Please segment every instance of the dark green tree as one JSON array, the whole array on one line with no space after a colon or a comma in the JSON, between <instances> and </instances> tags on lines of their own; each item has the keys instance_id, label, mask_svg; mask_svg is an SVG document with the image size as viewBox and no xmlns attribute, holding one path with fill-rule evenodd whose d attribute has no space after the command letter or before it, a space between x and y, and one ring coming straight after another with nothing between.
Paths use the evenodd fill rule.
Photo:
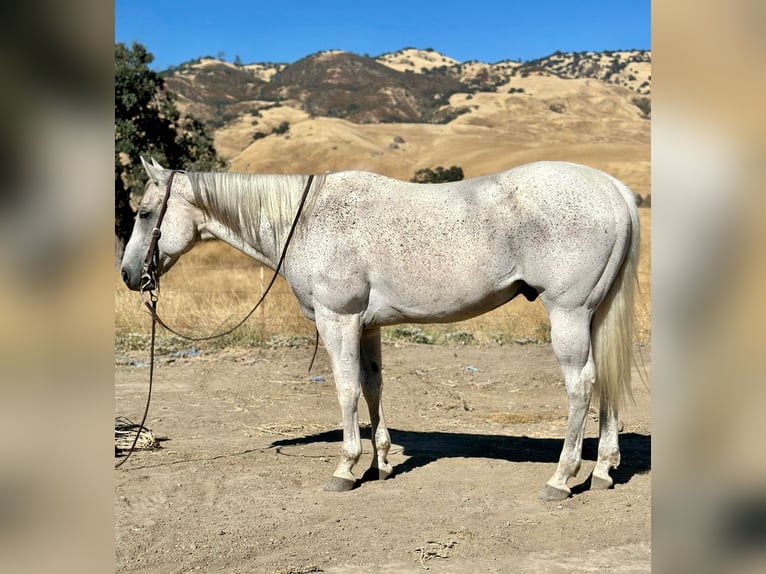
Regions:
<instances>
[{"instance_id":1,"label":"dark green tree","mask_svg":"<svg viewBox=\"0 0 766 574\"><path fill-rule=\"evenodd\" d=\"M428 168L419 169L409 181L419 183L439 183L464 180L464 174L461 167L454 165L446 169L440 165L434 169Z\"/></svg>"},{"instance_id":2,"label":"dark green tree","mask_svg":"<svg viewBox=\"0 0 766 574\"><path fill-rule=\"evenodd\" d=\"M129 49L124 43L115 43L115 231L119 253L131 234L134 217L130 202L131 196L140 197L143 193L146 177L140 161L141 156L147 159L153 157L166 167L193 170L211 170L224 168L225 164L217 155L214 148L212 138L202 122L192 117L182 117L176 108L173 95L165 89L163 79L147 66L155 59L141 44L134 42Z\"/></svg>"}]
</instances>

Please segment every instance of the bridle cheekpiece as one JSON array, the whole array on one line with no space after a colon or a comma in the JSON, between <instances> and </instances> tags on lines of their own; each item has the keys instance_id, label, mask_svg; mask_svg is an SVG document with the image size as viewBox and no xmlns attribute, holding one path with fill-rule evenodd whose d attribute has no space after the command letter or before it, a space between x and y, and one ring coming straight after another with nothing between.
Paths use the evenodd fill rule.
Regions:
<instances>
[{"instance_id":1,"label":"bridle cheekpiece","mask_svg":"<svg viewBox=\"0 0 766 574\"><path fill-rule=\"evenodd\" d=\"M174 177L178 170L172 170L168 179L165 192L155 226L152 231L151 239L149 245L144 261L140 285L140 293L148 292L151 300L156 302L156 295L154 291L159 291L159 256L158 243L161 236L161 225L166 212L172 185Z\"/></svg>"}]
</instances>

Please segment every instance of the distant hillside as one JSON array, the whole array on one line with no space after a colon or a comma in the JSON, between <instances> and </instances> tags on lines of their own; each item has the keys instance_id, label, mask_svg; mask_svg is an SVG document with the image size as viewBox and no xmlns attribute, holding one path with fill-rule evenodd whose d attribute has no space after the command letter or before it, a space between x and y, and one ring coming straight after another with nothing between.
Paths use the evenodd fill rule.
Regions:
<instances>
[{"instance_id":1,"label":"distant hillside","mask_svg":"<svg viewBox=\"0 0 766 574\"><path fill-rule=\"evenodd\" d=\"M651 51L623 51L596 53L559 53L525 63L506 61L490 64L478 62L459 62L435 51L407 48L373 58L340 51L319 52L291 64L254 63L245 65L234 64L206 57L179 65L163 73L168 88L177 94L180 108L201 118L216 130L248 113L257 117L261 110L282 106L299 109L314 117L342 118L357 123L413 122L439 124L451 121L470 110L464 106L457 108L447 105L454 94L503 93L524 93L518 79L533 76L553 76L565 79L590 79L623 87L635 96L636 115L645 119L650 117L651 73Z\"/></svg>"},{"instance_id":2,"label":"distant hillside","mask_svg":"<svg viewBox=\"0 0 766 574\"><path fill-rule=\"evenodd\" d=\"M261 88L259 93L262 98L301 108L312 116L337 117L360 123L403 122L432 122L439 107L447 102L451 95L461 90L462 85L456 78L448 76L436 76L399 72L372 59L347 52L325 52L306 57L286 67L272 77L269 83Z\"/></svg>"},{"instance_id":3,"label":"distant hillside","mask_svg":"<svg viewBox=\"0 0 766 574\"><path fill-rule=\"evenodd\" d=\"M263 74L261 67L239 66L211 58L203 58L166 70L162 75L168 89L177 94L179 108L200 118L215 127L219 127L253 107L251 103L258 99L260 91L267 83L269 74Z\"/></svg>"},{"instance_id":4,"label":"distant hillside","mask_svg":"<svg viewBox=\"0 0 766 574\"><path fill-rule=\"evenodd\" d=\"M421 50L414 48L407 48L395 52L384 54L376 58L378 62L400 72L426 73L436 68L451 68L460 64L457 60L450 58L431 49Z\"/></svg>"},{"instance_id":5,"label":"distant hillside","mask_svg":"<svg viewBox=\"0 0 766 574\"><path fill-rule=\"evenodd\" d=\"M566 53L558 52L546 57L526 62L514 69L514 75L547 72L553 73L563 78L590 78L625 87L642 95L651 95L651 51L615 51Z\"/></svg>"}]
</instances>

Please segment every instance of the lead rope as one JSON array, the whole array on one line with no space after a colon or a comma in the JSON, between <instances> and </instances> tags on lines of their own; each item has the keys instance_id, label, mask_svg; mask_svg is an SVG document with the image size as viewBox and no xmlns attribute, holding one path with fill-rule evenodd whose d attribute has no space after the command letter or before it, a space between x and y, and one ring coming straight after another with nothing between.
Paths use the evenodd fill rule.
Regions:
<instances>
[{"instance_id":1,"label":"lead rope","mask_svg":"<svg viewBox=\"0 0 766 574\"><path fill-rule=\"evenodd\" d=\"M125 463L134 451L138 440L144 428L144 424L148 415L152 392L154 367L155 345L156 321L153 320L151 326L150 350L149 373L149 381L147 399L142 419L136 431L136 435L130 448L126 455L115 465L115 469L120 467ZM152 303L156 312L156 298Z\"/></svg>"},{"instance_id":2,"label":"lead rope","mask_svg":"<svg viewBox=\"0 0 766 574\"><path fill-rule=\"evenodd\" d=\"M152 318L150 343L149 386L147 400L142 420L130 449L123 459L116 464L116 469L126 462L133 452L144 426L148 413L151 397L154 367L156 324L160 324L164 328L180 338L192 341L206 341L222 337L234 331L247 321L263 302L276 280L285 259L287 251L301 215L314 178L313 174L309 175L306 185L300 200L298 208L273 275L268 285L255 305L239 322L229 329L220 333L202 337L195 337L183 334L168 326L157 313L157 306L159 290L159 283L158 262L159 254L157 246L161 234L160 227L166 211L172 183L177 170L173 170L170 175L156 225L152 233L152 238L144 262L144 272L141 279L140 291L142 299ZM315 328L315 337L314 350L308 371L312 369L318 349L319 333ZM144 293L149 293L149 300L144 300Z\"/></svg>"}]
</instances>

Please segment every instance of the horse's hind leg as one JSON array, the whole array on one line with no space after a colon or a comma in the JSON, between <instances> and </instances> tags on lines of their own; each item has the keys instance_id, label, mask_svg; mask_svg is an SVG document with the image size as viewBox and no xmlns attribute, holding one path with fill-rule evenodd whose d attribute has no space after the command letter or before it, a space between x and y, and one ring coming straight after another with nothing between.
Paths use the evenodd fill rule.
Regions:
<instances>
[{"instance_id":1,"label":"horse's hind leg","mask_svg":"<svg viewBox=\"0 0 766 574\"><path fill-rule=\"evenodd\" d=\"M389 433L384 419L381 394L382 390L381 341L380 329L376 329L363 333L361 341L361 361L362 391L369 408L371 425L373 458L369 472L373 479L386 479L392 474L392 468L388 461L388 454L391 444Z\"/></svg>"},{"instance_id":2,"label":"horse's hind leg","mask_svg":"<svg viewBox=\"0 0 766 574\"><path fill-rule=\"evenodd\" d=\"M609 474L610 468L616 468L620 462L618 415L616 409L609 405L603 399L599 411L599 432L598 459L591 477L591 489L607 489L613 485L613 480Z\"/></svg>"},{"instance_id":3,"label":"horse's hind leg","mask_svg":"<svg viewBox=\"0 0 766 574\"><path fill-rule=\"evenodd\" d=\"M553 349L563 372L569 407L567 428L564 443L556 471L546 485L540 496L542 500L560 500L568 497L572 493L566 482L578 473L582 458L582 446L586 414L590 403L592 386L595 381L595 367L591 353L590 334L590 312L582 307L573 309L549 309L551 324L551 337Z\"/></svg>"}]
</instances>

